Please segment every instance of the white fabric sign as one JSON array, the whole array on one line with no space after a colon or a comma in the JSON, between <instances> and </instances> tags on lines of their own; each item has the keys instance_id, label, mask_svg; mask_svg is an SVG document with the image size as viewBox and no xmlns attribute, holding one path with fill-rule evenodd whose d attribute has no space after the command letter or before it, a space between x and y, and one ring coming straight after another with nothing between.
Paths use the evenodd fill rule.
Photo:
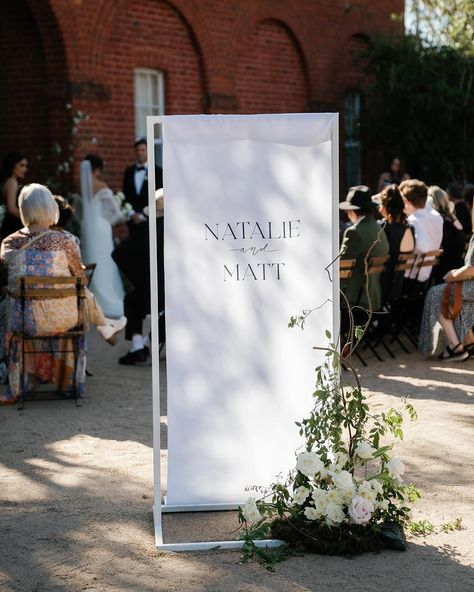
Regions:
<instances>
[{"instance_id":1,"label":"white fabric sign","mask_svg":"<svg viewBox=\"0 0 474 592\"><path fill-rule=\"evenodd\" d=\"M337 114L294 114L286 115L220 116L163 116L165 224L168 426L168 505L242 503L248 495L246 486L270 484L277 474L295 465L294 450L302 444L295 423L311 409L315 378L314 368L323 358L312 346L326 344L325 329L333 330L333 286L324 268L333 260L338 223L334 216L331 132L337 124ZM290 316L320 306L308 319L305 331L287 328Z\"/></svg>"}]
</instances>

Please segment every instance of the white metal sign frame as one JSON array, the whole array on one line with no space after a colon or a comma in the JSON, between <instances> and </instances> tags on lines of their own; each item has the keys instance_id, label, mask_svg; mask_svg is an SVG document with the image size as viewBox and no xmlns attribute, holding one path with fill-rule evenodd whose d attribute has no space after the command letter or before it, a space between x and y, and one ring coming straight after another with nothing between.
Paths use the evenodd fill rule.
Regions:
<instances>
[{"instance_id":1,"label":"white metal sign frame","mask_svg":"<svg viewBox=\"0 0 474 592\"><path fill-rule=\"evenodd\" d=\"M165 543L163 536L163 525L162 514L169 513L236 510L239 504L209 504L178 506L168 505L162 502L161 477L160 390L159 345L158 277L156 261L157 243L156 224L149 223L150 242L151 316L152 391L153 439L154 500L153 510L155 545L157 549L174 552L225 549L242 549L244 541L235 540L229 541L210 541L179 543ZM338 220L339 184L339 151L338 118L336 117L331 133L332 187L332 212L333 220ZM154 150L148 150L148 178L149 220L156 220L155 184L155 157ZM147 116L147 138L148 146L154 146L155 126L162 124L162 118L158 116ZM276 538L266 540L254 540L255 546L269 548L281 546L284 542ZM338 306L334 303L333 334L337 335L339 331L339 323ZM339 250L338 234L333 232L332 252L334 260ZM333 273L334 295L339 293L338 273Z\"/></svg>"}]
</instances>

